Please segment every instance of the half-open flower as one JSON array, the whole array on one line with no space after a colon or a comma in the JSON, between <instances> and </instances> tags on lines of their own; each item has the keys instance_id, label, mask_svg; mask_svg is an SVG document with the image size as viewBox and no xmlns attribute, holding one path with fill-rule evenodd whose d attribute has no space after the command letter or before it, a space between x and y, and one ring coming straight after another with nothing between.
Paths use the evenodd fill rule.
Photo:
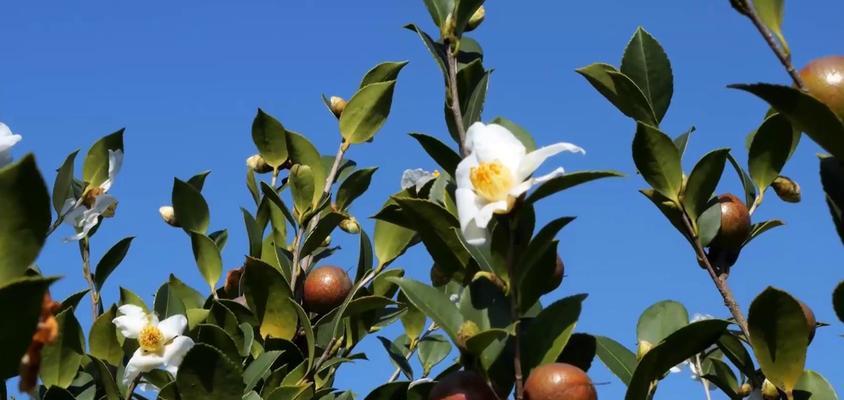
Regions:
<instances>
[{"instance_id":1,"label":"half-open flower","mask_svg":"<svg viewBox=\"0 0 844 400\"><path fill-rule=\"evenodd\" d=\"M123 152L119 150L108 150L109 157L108 178L98 186L88 187L78 200L68 199L65 203L61 213L64 217L64 222L74 226L76 234L67 238L66 241L79 240L87 236L91 229L96 226L101 216L108 217L112 215L117 203L117 199L107 193L112 186L123 162Z\"/></svg>"},{"instance_id":2,"label":"half-open flower","mask_svg":"<svg viewBox=\"0 0 844 400\"><path fill-rule=\"evenodd\" d=\"M194 343L192 339L182 335L187 325L187 318L183 315L174 315L160 322L156 315L147 313L140 307L133 305L124 305L118 308L119 316L112 321L125 338L137 339L139 347L130 359L125 369L123 380L124 384L128 384L136 379L141 373L148 372L154 369L163 369L175 375L180 364L189 350L193 347Z\"/></svg>"},{"instance_id":3,"label":"half-open flower","mask_svg":"<svg viewBox=\"0 0 844 400\"><path fill-rule=\"evenodd\" d=\"M509 212L517 199L535 185L564 174L563 168L558 168L549 174L533 177L534 173L547 158L562 152L586 153L583 149L573 144L563 142L540 148L528 153L525 147L508 129L501 125L476 122L467 131L465 146L469 153L459 164L456 170L456 200L461 228L466 241L473 245L483 245L487 239L487 227L494 214L501 214Z\"/></svg>"},{"instance_id":4,"label":"half-open flower","mask_svg":"<svg viewBox=\"0 0 844 400\"><path fill-rule=\"evenodd\" d=\"M12 160L10 149L22 139L21 135L13 134L10 128L4 123L0 122L0 167L10 163Z\"/></svg>"}]
</instances>

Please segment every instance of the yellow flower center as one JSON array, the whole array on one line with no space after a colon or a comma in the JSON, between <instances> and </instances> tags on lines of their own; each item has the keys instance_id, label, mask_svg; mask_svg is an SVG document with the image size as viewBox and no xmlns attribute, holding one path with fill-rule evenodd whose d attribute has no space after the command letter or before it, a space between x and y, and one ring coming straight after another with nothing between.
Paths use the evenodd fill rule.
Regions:
<instances>
[{"instance_id":1,"label":"yellow flower center","mask_svg":"<svg viewBox=\"0 0 844 400\"><path fill-rule=\"evenodd\" d=\"M477 166L470 169L470 179L476 193L488 201L495 201L506 200L509 192L514 185L514 181L511 171L499 161L497 160L490 163L481 163Z\"/></svg>"},{"instance_id":2,"label":"yellow flower center","mask_svg":"<svg viewBox=\"0 0 844 400\"><path fill-rule=\"evenodd\" d=\"M138 341L140 348L148 352L157 352L164 346L164 335L158 327L153 325L148 325L142 329L138 337Z\"/></svg>"}]
</instances>

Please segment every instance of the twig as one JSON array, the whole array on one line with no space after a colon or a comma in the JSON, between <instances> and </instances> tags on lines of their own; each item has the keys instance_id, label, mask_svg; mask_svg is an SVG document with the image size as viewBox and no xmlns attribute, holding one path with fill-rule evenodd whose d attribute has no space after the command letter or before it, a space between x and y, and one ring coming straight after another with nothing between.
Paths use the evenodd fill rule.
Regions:
<instances>
[{"instance_id":1,"label":"twig","mask_svg":"<svg viewBox=\"0 0 844 400\"><path fill-rule=\"evenodd\" d=\"M86 236L79 240L79 245L82 261L83 275L88 284L90 291L92 311L94 321L99 316L100 308L100 297L90 266L90 245L89 238Z\"/></svg>"},{"instance_id":2,"label":"twig","mask_svg":"<svg viewBox=\"0 0 844 400\"><path fill-rule=\"evenodd\" d=\"M405 355L405 359L409 361L418 349L418 344L424 339L438 328L435 322L432 322L426 330L421 334L417 340L411 342L408 353ZM396 369L386 383L391 383L396 381L400 375L401 371L401 368L396 368Z\"/></svg>"},{"instance_id":3,"label":"twig","mask_svg":"<svg viewBox=\"0 0 844 400\"><path fill-rule=\"evenodd\" d=\"M457 85L457 59L455 53L452 49L456 49L453 43L445 50L447 61L447 87L451 97L449 105L454 118L454 122L458 133L460 154L464 157L468 155L465 145L465 138L466 134L463 122L463 117L459 99L459 95Z\"/></svg>"},{"instance_id":4,"label":"twig","mask_svg":"<svg viewBox=\"0 0 844 400\"><path fill-rule=\"evenodd\" d=\"M778 43L770 29L763 23L754 6L746 0L740 0L736 6L741 8L738 10L751 21L771 49L777 57L792 79L797 87L801 89L805 89L804 83L798 72L793 65L790 57L782 47Z\"/></svg>"},{"instance_id":5,"label":"twig","mask_svg":"<svg viewBox=\"0 0 844 400\"><path fill-rule=\"evenodd\" d=\"M524 398L522 363L521 359L520 320L521 315L518 300L518 286L516 283L516 273L515 256L514 251L517 245L518 232L516 232L517 222L517 218L513 218L510 222L510 241L506 259L509 279L511 283L510 286L510 294L511 316L516 320L513 339L514 357L515 399L520 400Z\"/></svg>"}]
</instances>

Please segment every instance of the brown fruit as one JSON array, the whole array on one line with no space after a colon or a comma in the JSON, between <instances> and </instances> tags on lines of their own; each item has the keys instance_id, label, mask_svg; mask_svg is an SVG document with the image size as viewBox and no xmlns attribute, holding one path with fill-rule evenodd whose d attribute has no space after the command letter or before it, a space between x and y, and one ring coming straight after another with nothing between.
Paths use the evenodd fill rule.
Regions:
<instances>
[{"instance_id":1,"label":"brown fruit","mask_svg":"<svg viewBox=\"0 0 844 400\"><path fill-rule=\"evenodd\" d=\"M438 381L431 391L429 396L429 400L495 400L496 396L483 377L476 373L471 371L458 371L450 374Z\"/></svg>"},{"instance_id":2,"label":"brown fruit","mask_svg":"<svg viewBox=\"0 0 844 400\"><path fill-rule=\"evenodd\" d=\"M226 294L232 298L239 296L240 287L240 283L243 273L243 267L238 267L240 268L235 268L227 272L224 286L224 290Z\"/></svg>"},{"instance_id":3,"label":"brown fruit","mask_svg":"<svg viewBox=\"0 0 844 400\"><path fill-rule=\"evenodd\" d=\"M324 314L341 305L350 292L352 287L352 283L347 274L343 269L335 266L322 266L309 272L304 283L303 297L304 303L308 310L320 314Z\"/></svg>"},{"instance_id":4,"label":"brown fruit","mask_svg":"<svg viewBox=\"0 0 844 400\"><path fill-rule=\"evenodd\" d=\"M811 342L815 336L817 325L817 321L815 317L814 313L808 305L803 302L798 300L803 312L807 322L807 326L809 330L809 342Z\"/></svg>"},{"instance_id":5,"label":"brown fruit","mask_svg":"<svg viewBox=\"0 0 844 400\"><path fill-rule=\"evenodd\" d=\"M737 197L731 193L723 194L718 197L721 207L721 225L717 235L713 242L713 245L725 250L739 250L750 234L751 224L750 214L745 204Z\"/></svg>"},{"instance_id":6,"label":"brown fruit","mask_svg":"<svg viewBox=\"0 0 844 400\"><path fill-rule=\"evenodd\" d=\"M579 368L570 364L562 363L553 363L540 366L532 370L525 383L525 400L597 400L597 394L593 384L587 374Z\"/></svg>"},{"instance_id":7,"label":"brown fruit","mask_svg":"<svg viewBox=\"0 0 844 400\"><path fill-rule=\"evenodd\" d=\"M840 118L844 119L844 56L827 56L812 61L800 71L800 75L808 92L816 98L827 105Z\"/></svg>"},{"instance_id":8,"label":"brown fruit","mask_svg":"<svg viewBox=\"0 0 844 400\"><path fill-rule=\"evenodd\" d=\"M555 268L550 278L548 279L546 287L543 290L543 294L548 293L552 291L561 285L564 276L565 268L563 261L559 255L557 255Z\"/></svg>"}]
</instances>

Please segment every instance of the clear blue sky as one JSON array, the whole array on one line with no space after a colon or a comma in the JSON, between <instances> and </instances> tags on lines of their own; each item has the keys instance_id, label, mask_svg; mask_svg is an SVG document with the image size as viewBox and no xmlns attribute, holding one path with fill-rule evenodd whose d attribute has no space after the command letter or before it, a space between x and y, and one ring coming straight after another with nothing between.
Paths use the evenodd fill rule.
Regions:
<instances>
[{"instance_id":1,"label":"clear blue sky","mask_svg":"<svg viewBox=\"0 0 844 400\"><path fill-rule=\"evenodd\" d=\"M249 130L256 108L261 106L291 128L306 133L325 154L336 151L336 123L321 104L320 93L350 96L365 70L383 60L410 60L397 85L392 115L374 143L354 147L350 155L361 166L380 165L371 192L352 209L368 229L368 217L398 185L403 169L435 167L406 133L419 130L447 139L442 116L443 88L438 70L416 37L401 26L413 21L435 32L421 1L228 2L224 1L118 2L96 0L83 2L6 2L0 27L0 119L24 137L14 154L33 151L49 182L67 153L121 127L126 127L126 162L113 191L120 201L117 219L109 220L92 241L95 259L122 236L137 235L128 257L103 291L105 303L117 301L117 283L128 286L148 300L171 271L197 288L204 288L184 234L161 223L156 209L169 201L173 175L184 178L204 169L212 170L204 192L212 207L212 228L229 228L231 236L223 258L227 267L237 266L247 248L239 206L252 206L243 182L245 158L254 153ZM729 145L744 163L744 136L762 117L766 106L747 94L724 88L729 83L763 81L787 83L787 77L751 26L731 10L727 0L678 2L613 0L601 2L515 1L490 0L487 5L487 20L475 36L485 48L487 67L494 67L484 119L504 115L527 127L541 144L569 140L587 149L587 156L561 155L552 161L569 169L615 169L627 172L628 178L591 184L544 201L539 216L542 221L561 214L579 216L560 236L568 277L554 296L590 292L578 330L610 336L633 348L637 315L653 302L671 298L685 303L690 311L728 316L715 289L682 239L638 191L645 183L635 174L630 154L633 125L597 94L573 69L599 60L617 64L624 46L637 25L643 25L660 40L673 60L676 93L663 128L676 135L694 124L698 129L690 145L686 167L708 150ZM819 318L833 325L818 331L807 364L823 373L839 388L844 387L844 374L840 367L843 325L835 320L830 299L835 283L844 278L842 247L834 233L819 184L816 145L805 139L784 172L803 186L803 203L787 205L770 196L755 219L782 218L789 226L771 232L746 250L730 280L743 307L768 284L786 289L812 306ZM844 3L834 0L788 1L785 29L799 66L818 56L842 51ZM65 227L52 238L38 262L46 273L66 276L52 290L58 299L84 287L76 245L60 241L69 232ZM368 343L371 361L342 369L337 385L364 394L388 378L392 369L374 337ZM658 399L703 397L686 373L663 382ZM624 386L597 361L590 372L603 399L622 398ZM430 259L418 248L396 262L419 278L427 276ZM330 261L351 269L358 254L350 235L335 234L346 249ZM741 190L733 174L725 174L723 191ZM87 325L87 312L78 313Z\"/></svg>"}]
</instances>

